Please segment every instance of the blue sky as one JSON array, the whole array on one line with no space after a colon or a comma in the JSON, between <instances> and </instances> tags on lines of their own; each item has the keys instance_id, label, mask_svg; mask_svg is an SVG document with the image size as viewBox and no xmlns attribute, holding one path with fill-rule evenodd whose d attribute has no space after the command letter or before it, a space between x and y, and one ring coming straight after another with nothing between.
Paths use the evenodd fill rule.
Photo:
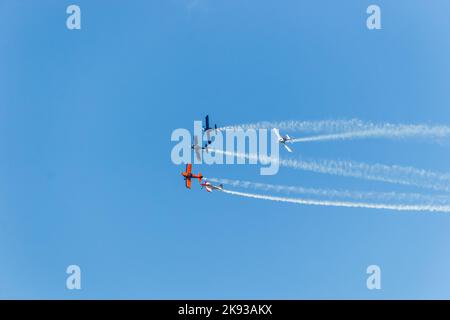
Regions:
<instances>
[{"instance_id":1,"label":"blue sky","mask_svg":"<svg viewBox=\"0 0 450 320\"><path fill-rule=\"evenodd\" d=\"M219 193L208 194L198 188L185 190L180 174L182 168L172 164L170 134L174 128L190 128L208 112L219 126L260 121L342 119L356 118L376 122L449 124L450 39L447 1L211 1L207 0L131 1L24 1L0 0L0 298L291 298L450 298L449 215L441 214L304 206L241 198ZM412 166L437 171L450 172L449 146L411 140L395 141L374 139L295 145L296 153L311 159L338 159ZM417 191L416 189L285 169L273 177L261 177L257 166L198 166L205 175L322 188ZM372 291L366 289L366 266L377 263L382 269L382 290ZM66 6L75 3L82 8L82 30L69 31L66 27ZM382 30L370 31L366 28L366 7L374 2L382 9ZM66 290L67 265L78 264L82 271L82 291Z\"/></svg>"}]
</instances>

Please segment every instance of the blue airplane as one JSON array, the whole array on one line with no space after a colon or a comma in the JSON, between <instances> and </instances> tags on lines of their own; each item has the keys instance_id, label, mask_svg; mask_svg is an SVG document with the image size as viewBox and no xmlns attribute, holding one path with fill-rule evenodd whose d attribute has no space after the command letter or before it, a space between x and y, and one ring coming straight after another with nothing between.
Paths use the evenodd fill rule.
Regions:
<instances>
[{"instance_id":1,"label":"blue airplane","mask_svg":"<svg viewBox=\"0 0 450 320\"><path fill-rule=\"evenodd\" d=\"M206 133L211 130L213 130L213 128L210 127L209 122L209 115L206 115L205 120L205 126L203 127L203 131ZM217 124L214 125L214 131L215 130L217 130Z\"/></svg>"},{"instance_id":2,"label":"blue airplane","mask_svg":"<svg viewBox=\"0 0 450 320\"><path fill-rule=\"evenodd\" d=\"M217 124L214 125L214 128L211 128L209 122L209 115L206 115L205 120L205 126L203 127L203 131L206 133L207 137L207 144L205 146L207 149L207 146L211 144L212 142L210 138L210 134L212 130L215 130L216 133L217 129Z\"/></svg>"}]
</instances>

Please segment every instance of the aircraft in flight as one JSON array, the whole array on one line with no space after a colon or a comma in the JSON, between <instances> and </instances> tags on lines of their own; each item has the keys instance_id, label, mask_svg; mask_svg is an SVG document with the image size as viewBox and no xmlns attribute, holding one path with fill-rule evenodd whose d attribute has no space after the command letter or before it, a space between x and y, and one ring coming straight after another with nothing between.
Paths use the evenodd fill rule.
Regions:
<instances>
[{"instance_id":1,"label":"aircraft in flight","mask_svg":"<svg viewBox=\"0 0 450 320\"><path fill-rule=\"evenodd\" d=\"M192 173L192 164L188 163L187 165L186 163L186 171L184 172L182 172L182 176L184 177L186 188L191 189L191 179L194 178L195 178L199 180L199 183L201 183L203 177L201 173L195 174Z\"/></svg>"},{"instance_id":2,"label":"aircraft in flight","mask_svg":"<svg viewBox=\"0 0 450 320\"><path fill-rule=\"evenodd\" d=\"M211 133L214 129L214 132L217 132L217 124L214 125L214 128L211 128L209 122L209 115L206 115L205 120L205 125L203 128L204 133L206 133L207 137L207 142L206 146L212 143L211 138Z\"/></svg>"},{"instance_id":3,"label":"aircraft in flight","mask_svg":"<svg viewBox=\"0 0 450 320\"><path fill-rule=\"evenodd\" d=\"M201 183L202 190L204 187L208 192L212 192L213 190L217 190L222 191L223 189L223 185L224 184L214 185L207 181L203 182L205 183Z\"/></svg>"},{"instance_id":4,"label":"aircraft in flight","mask_svg":"<svg viewBox=\"0 0 450 320\"><path fill-rule=\"evenodd\" d=\"M286 145L286 142L288 142L292 140L293 139L286 134L284 137L280 135L279 129L275 128L273 130L277 136L278 138L278 142L284 146L287 150L288 152L292 152L292 149Z\"/></svg>"},{"instance_id":5,"label":"aircraft in flight","mask_svg":"<svg viewBox=\"0 0 450 320\"><path fill-rule=\"evenodd\" d=\"M201 161L201 153L204 149L208 154L208 143L204 143L206 144L204 146L200 146L198 142L198 136L194 136L194 144L191 145L191 149L194 150L196 157L198 161Z\"/></svg>"},{"instance_id":6,"label":"aircraft in flight","mask_svg":"<svg viewBox=\"0 0 450 320\"><path fill-rule=\"evenodd\" d=\"M206 115L205 120L205 127L204 125L203 130L206 134L209 131L214 130L212 129L217 130L217 124L214 125L214 128L211 128L209 124L209 115Z\"/></svg>"}]
</instances>

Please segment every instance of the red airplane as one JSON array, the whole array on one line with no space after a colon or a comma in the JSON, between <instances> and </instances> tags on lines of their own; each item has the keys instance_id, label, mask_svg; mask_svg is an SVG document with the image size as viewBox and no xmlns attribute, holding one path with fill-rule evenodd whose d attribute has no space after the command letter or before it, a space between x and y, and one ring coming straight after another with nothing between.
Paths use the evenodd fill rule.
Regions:
<instances>
[{"instance_id":1,"label":"red airplane","mask_svg":"<svg viewBox=\"0 0 450 320\"><path fill-rule=\"evenodd\" d=\"M192 167L192 163L191 165L190 163L186 165L186 171L182 173L186 182L186 188L190 189L191 187L191 178L195 178L199 180L200 184L203 177L201 173L199 173L196 175L191 173Z\"/></svg>"}]
</instances>

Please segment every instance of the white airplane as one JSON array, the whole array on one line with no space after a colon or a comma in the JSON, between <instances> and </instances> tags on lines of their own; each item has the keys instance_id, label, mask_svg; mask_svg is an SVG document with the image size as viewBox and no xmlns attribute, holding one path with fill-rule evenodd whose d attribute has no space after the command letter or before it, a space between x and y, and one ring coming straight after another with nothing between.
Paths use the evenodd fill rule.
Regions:
<instances>
[{"instance_id":1,"label":"white airplane","mask_svg":"<svg viewBox=\"0 0 450 320\"><path fill-rule=\"evenodd\" d=\"M217 190L222 191L223 189L223 184L216 186L207 181L203 182L205 183L201 183L201 187L203 188L204 186L205 188L208 192L212 192L213 190Z\"/></svg>"},{"instance_id":2,"label":"white airplane","mask_svg":"<svg viewBox=\"0 0 450 320\"><path fill-rule=\"evenodd\" d=\"M194 136L194 144L191 145L191 149L192 149L195 151L196 157L200 162L201 160L201 151L205 150L208 154L208 144L206 143L204 147L201 147L198 143L198 137L196 136Z\"/></svg>"},{"instance_id":3,"label":"white airplane","mask_svg":"<svg viewBox=\"0 0 450 320\"><path fill-rule=\"evenodd\" d=\"M283 145L287 150L288 152L292 152L292 149L286 145L286 142L288 142L292 140L293 139L286 134L283 138L280 134L279 129L275 128L273 130L277 136L278 138L279 143Z\"/></svg>"}]
</instances>

